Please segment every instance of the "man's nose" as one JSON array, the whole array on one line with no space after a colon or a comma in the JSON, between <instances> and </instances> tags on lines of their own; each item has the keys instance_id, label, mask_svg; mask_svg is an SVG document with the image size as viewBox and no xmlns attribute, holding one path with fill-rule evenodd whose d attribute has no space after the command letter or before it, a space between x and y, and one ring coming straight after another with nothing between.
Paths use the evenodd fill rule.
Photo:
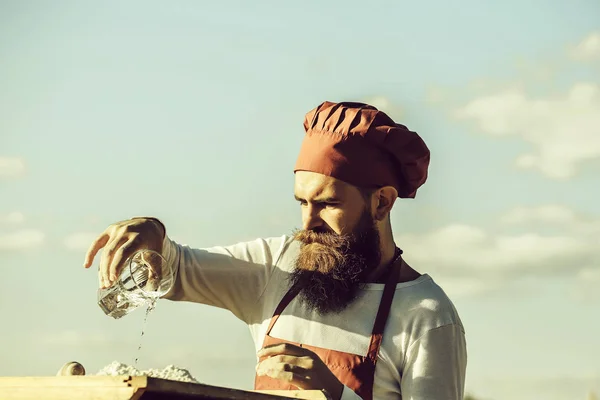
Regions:
<instances>
[{"instance_id":1,"label":"man's nose","mask_svg":"<svg viewBox=\"0 0 600 400\"><path fill-rule=\"evenodd\" d=\"M309 206L305 212L303 216L303 230L317 230L324 226L324 222L321 218L318 210L314 207Z\"/></svg>"}]
</instances>

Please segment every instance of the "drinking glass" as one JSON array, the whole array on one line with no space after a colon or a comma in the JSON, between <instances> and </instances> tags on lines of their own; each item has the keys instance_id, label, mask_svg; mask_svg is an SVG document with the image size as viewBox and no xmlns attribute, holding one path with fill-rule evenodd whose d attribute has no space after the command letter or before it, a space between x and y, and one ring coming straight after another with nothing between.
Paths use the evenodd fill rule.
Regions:
<instances>
[{"instance_id":1,"label":"drinking glass","mask_svg":"<svg viewBox=\"0 0 600 400\"><path fill-rule=\"evenodd\" d=\"M147 249L143 249L136 252L127 260L116 282L108 288L98 290L98 304L105 314L113 318L118 319L143 305L154 306L156 301L170 290L174 281L174 272L160 253Z\"/></svg>"}]
</instances>

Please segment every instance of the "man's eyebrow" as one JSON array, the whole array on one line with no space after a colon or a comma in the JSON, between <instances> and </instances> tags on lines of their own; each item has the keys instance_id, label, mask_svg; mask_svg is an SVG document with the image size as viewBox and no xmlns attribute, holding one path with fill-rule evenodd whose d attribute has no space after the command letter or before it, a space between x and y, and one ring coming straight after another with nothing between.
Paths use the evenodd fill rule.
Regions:
<instances>
[{"instance_id":1,"label":"man's eyebrow","mask_svg":"<svg viewBox=\"0 0 600 400\"><path fill-rule=\"evenodd\" d=\"M336 197L332 196L328 196L326 197L318 197L314 199L313 198L313 202L320 203L336 203L340 201L340 199Z\"/></svg>"},{"instance_id":2,"label":"man's eyebrow","mask_svg":"<svg viewBox=\"0 0 600 400\"><path fill-rule=\"evenodd\" d=\"M340 199L336 197L332 196L328 196L326 197L317 197L311 200L312 203L335 203L340 202ZM306 200L302 198L297 195L293 195L296 200L301 202Z\"/></svg>"}]
</instances>

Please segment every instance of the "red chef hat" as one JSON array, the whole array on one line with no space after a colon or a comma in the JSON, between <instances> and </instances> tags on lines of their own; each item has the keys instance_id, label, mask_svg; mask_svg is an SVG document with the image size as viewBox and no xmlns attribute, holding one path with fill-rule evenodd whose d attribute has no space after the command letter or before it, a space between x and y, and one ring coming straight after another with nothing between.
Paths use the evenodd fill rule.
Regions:
<instances>
[{"instance_id":1,"label":"red chef hat","mask_svg":"<svg viewBox=\"0 0 600 400\"><path fill-rule=\"evenodd\" d=\"M325 102L306 114L304 122L305 135L294 171L311 171L336 178L358 187L375 187L392 186L397 188L399 198L414 198L417 190L426 181L430 157L429 149L418 134L395 122L388 116L374 107L363 103L347 102L336 103Z\"/></svg>"}]
</instances>

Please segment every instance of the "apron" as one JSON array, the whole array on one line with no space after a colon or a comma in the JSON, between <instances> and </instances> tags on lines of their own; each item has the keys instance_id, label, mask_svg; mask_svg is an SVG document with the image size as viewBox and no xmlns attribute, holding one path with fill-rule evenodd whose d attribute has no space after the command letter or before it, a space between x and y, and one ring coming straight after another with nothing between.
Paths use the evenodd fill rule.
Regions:
<instances>
[{"instance_id":1,"label":"apron","mask_svg":"<svg viewBox=\"0 0 600 400\"><path fill-rule=\"evenodd\" d=\"M312 346L302 344L271 337L270 333L278 318L286 307L292 301L299 291L294 288L290 288L277 307L268 327L262 347L278 344L286 343L305 348L317 354L333 374L337 377L340 382L351 389L364 400L372 400L375 370L377 359L383 336L383 332L388 318L400 272L400 265L396 265L402 251L398 249L393 264L394 269L386 281L382 297L374 323L367 355L364 356ZM298 390L294 385L266 376L255 376L255 390ZM265 359L261 358L259 362Z\"/></svg>"}]
</instances>

